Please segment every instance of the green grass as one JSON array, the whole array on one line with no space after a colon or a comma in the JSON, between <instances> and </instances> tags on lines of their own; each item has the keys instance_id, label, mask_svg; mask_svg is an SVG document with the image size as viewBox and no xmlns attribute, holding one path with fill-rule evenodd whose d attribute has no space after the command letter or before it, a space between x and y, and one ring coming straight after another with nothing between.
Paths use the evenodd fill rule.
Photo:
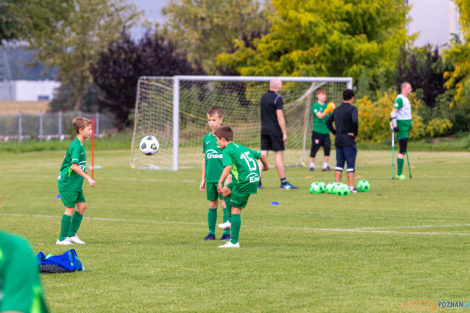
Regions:
<instances>
[{"instance_id":1,"label":"green grass","mask_svg":"<svg viewBox=\"0 0 470 313\"><path fill-rule=\"evenodd\" d=\"M199 188L200 170L164 171L133 171L128 167L129 150L108 150L97 153L96 162L104 167L96 172L97 187L84 186L84 190L89 206L79 233L87 245L74 247L86 268L85 272L41 276L51 312L346 312L414 312L419 310L400 308L404 300L467 301L470 289L470 231L469 220L470 152L409 152L413 168L413 180L391 181L391 151L358 151L357 175L368 179L372 186L371 191L344 197L326 194L310 195L307 186L313 181L332 181L333 173L309 172L304 168L287 168L287 176L291 182L300 186L300 190L280 192L276 171L267 172L263 179L265 189L249 199L248 207L242 212L241 248L230 250L218 249L219 242L202 242L207 232L206 220L208 203ZM35 251L58 254L67 249L56 245L63 206L56 198L56 177L65 151L46 151L33 153L0 153L0 229L18 233L29 239ZM279 201L281 206L269 206L272 201Z\"/></svg>"}]
</instances>

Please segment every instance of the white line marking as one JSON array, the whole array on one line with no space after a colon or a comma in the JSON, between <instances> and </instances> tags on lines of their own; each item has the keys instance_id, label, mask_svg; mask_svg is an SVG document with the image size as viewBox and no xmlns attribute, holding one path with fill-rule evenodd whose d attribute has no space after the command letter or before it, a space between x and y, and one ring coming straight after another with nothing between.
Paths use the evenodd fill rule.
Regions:
<instances>
[{"instance_id":1,"label":"white line marking","mask_svg":"<svg viewBox=\"0 0 470 313\"><path fill-rule=\"evenodd\" d=\"M402 226L378 228L322 228L300 227L278 226L255 226L245 225L242 227L253 228L275 229L288 230L295 230L321 232L335 232L358 233L390 234L421 235L439 235L462 236L470 236L470 233L433 232L405 232L390 230L385 230L388 228L430 228L453 227L463 227L470 226L470 224L458 224L454 225L435 225L413 226ZM181 222L169 221L145 220L135 219L106 218L94 217L84 217L84 219L89 220L116 222L131 222L140 223L163 224L190 225L207 225L204 223ZM0 214L0 216L33 217L44 218L52 218L57 219L59 216L19 214L4 214Z\"/></svg>"}]
</instances>

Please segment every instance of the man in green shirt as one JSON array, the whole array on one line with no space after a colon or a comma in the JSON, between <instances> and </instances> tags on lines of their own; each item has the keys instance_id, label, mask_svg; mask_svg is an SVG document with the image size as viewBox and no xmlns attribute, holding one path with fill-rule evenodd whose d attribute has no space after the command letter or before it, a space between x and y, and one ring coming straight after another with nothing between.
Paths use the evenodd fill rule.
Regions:
<instances>
[{"instance_id":1,"label":"man in green shirt","mask_svg":"<svg viewBox=\"0 0 470 313\"><path fill-rule=\"evenodd\" d=\"M239 234L241 226L241 217L240 219L241 210L246 207L249 198L251 194L256 194L260 178L260 173L257 160L261 160L263 166L262 170L267 171L269 167L266 158L261 152L250 149L242 145L233 142L233 130L228 126L222 126L214 132L219 146L223 149L223 163L224 169L218 181L218 191L225 196L231 194L230 203L231 201L231 240L219 247L222 248L239 248ZM233 181L229 184L223 187L223 182L231 172Z\"/></svg>"},{"instance_id":2,"label":"man in green shirt","mask_svg":"<svg viewBox=\"0 0 470 313\"><path fill-rule=\"evenodd\" d=\"M209 202L208 221L209 234L204 239L205 241L210 240L215 240L215 229L217 218L218 199L220 199L221 205L223 209L223 222L225 223L229 220L230 212L227 204L222 195L217 192L217 184L221 175L223 170L222 159L222 149L218 146L216 138L213 133L219 128L223 120L222 112L221 108L216 106L209 109L207 113L208 124L211 131L203 137L203 147L202 152L204 155L204 163L202 169L202 179L200 185L200 190L202 191L206 190L206 195ZM222 241L230 240L230 229L225 227L222 237L219 239ZM226 182L229 183L230 176Z\"/></svg>"},{"instance_id":3,"label":"man in green shirt","mask_svg":"<svg viewBox=\"0 0 470 313\"><path fill-rule=\"evenodd\" d=\"M315 166L314 164L316 154L322 145L323 147L324 154L322 171L330 171L328 164L330 154L331 144L329 130L325 123L327 119L330 115L332 108L334 109L334 104L332 103L327 104L326 99L327 97L325 89L319 89L316 93L318 101L312 105L313 122L312 135L312 143L310 153L310 171L314 171Z\"/></svg>"},{"instance_id":4,"label":"man in green shirt","mask_svg":"<svg viewBox=\"0 0 470 313\"><path fill-rule=\"evenodd\" d=\"M60 234L59 238L55 243L59 245L86 244L76 234L80 226L87 204L82 189L83 180L86 179L92 188L96 183L87 173L86 150L85 152L84 139L90 138L92 134L92 130L91 121L83 117L77 117L72 121L77 135L68 148L60 169L58 180L58 188L61 199L65 207L65 211L62 217Z\"/></svg>"},{"instance_id":5,"label":"man in green shirt","mask_svg":"<svg viewBox=\"0 0 470 313\"><path fill-rule=\"evenodd\" d=\"M394 132L397 132L397 137L399 144L399 153L397 157L397 173L396 178L399 180L406 180L406 175L403 174L404 159L407 152L407 144L409 137L409 132L412 126L412 121L411 106L408 97L412 90L410 83L404 81L401 85L401 92L395 100L393 108L390 117L392 124Z\"/></svg>"},{"instance_id":6,"label":"man in green shirt","mask_svg":"<svg viewBox=\"0 0 470 313\"><path fill-rule=\"evenodd\" d=\"M8 234L0 231L0 312L44 313L49 312L44 299L43 292L40 280L37 261L27 241L20 237Z\"/></svg>"}]
</instances>

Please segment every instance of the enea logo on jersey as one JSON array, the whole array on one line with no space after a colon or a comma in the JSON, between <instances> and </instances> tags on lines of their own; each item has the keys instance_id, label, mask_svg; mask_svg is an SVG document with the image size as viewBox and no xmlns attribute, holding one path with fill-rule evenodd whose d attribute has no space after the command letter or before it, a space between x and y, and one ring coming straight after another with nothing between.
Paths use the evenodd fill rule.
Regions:
<instances>
[{"instance_id":1,"label":"enea logo on jersey","mask_svg":"<svg viewBox=\"0 0 470 313\"><path fill-rule=\"evenodd\" d=\"M255 182L259 182L260 180L260 178L258 174L256 173L251 173L245 178L251 183Z\"/></svg>"},{"instance_id":2,"label":"enea logo on jersey","mask_svg":"<svg viewBox=\"0 0 470 313\"><path fill-rule=\"evenodd\" d=\"M223 155L218 153L217 151L213 149L210 149L206 151L206 158L209 159L222 159L223 157Z\"/></svg>"}]
</instances>

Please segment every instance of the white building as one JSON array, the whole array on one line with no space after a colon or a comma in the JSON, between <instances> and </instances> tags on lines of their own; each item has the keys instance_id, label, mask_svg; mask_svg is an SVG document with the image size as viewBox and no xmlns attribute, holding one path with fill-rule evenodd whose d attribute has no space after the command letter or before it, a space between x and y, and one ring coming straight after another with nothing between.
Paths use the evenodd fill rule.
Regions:
<instances>
[{"instance_id":1,"label":"white building","mask_svg":"<svg viewBox=\"0 0 470 313\"><path fill-rule=\"evenodd\" d=\"M55 89L60 86L60 82L48 80L40 81L16 80L14 81L0 81L0 100L13 101L27 101L50 100L53 98L54 93Z\"/></svg>"},{"instance_id":2,"label":"white building","mask_svg":"<svg viewBox=\"0 0 470 313\"><path fill-rule=\"evenodd\" d=\"M411 7L409 14L412 20L408 27L408 33L411 34L418 33L418 37L415 41L414 45L419 47L429 44L441 46L449 42L453 34L461 35L458 19L459 19L458 9L453 0L405 0Z\"/></svg>"}]
</instances>

